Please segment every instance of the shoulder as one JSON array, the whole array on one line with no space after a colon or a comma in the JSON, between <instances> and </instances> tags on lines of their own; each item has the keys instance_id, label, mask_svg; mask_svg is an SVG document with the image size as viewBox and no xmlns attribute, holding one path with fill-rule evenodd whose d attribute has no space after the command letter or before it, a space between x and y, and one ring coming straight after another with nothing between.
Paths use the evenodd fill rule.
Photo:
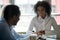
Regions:
<instances>
[{"instance_id":1,"label":"shoulder","mask_svg":"<svg viewBox=\"0 0 60 40\"><path fill-rule=\"evenodd\" d=\"M51 20L55 20L54 17L50 17Z\"/></svg>"},{"instance_id":2,"label":"shoulder","mask_svg":"<svg viewBox=\"0 0 60 40\"><path fill-rule=\"evenodd\" d=\"M55 18L54 17L50 17L50 20L52 23L56 22Z\"/></svg>"},{"instance_id":3,"label":"shoulder","mask_svg":"<svg viewBox=\"0 0 60 40\"><path fill-rule=\"evenodd\" d=\"M37 20L37 16L34 16L36 17L33 17L32 21L33 19L33 21Z\"/></svg>"},{"instance_id":4,"label":"shoulder","mask_svg":"<svg viewBox=\"0 0 60 40\"><path fill-rule=\"evenodd\" d=\"M0 26L1 30L3 28L4 29L8 26L4 23L0 22Z\"/></svg>"},{"instance_id":5,"label":"shoulder","mask_svg":"<svg viewBox=\"0 0 60 40\"><path fill-rule=\"evenodd\" d=\"M6 26L6 24L1 22L0 21L0 26Z\"/></svg>"},{"instance_id":6,"label":"shoulder","mask_svg":"<svg viewBox=\"0 0 60 40\"><path fill-rule=\"evenodd\" d=\"M37 21L37 17L36 16L32 18L31 23L33 24Z\"/></svg>"}]
</instances>

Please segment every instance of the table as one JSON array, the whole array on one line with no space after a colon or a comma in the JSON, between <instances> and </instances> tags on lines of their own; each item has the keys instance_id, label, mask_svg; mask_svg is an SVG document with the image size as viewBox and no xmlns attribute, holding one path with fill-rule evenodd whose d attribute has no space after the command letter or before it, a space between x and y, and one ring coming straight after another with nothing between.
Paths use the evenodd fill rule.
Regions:
<instances>
[{"instance_id":1,"label":"table","mask_svg":"<svg viewBox=\"0 0 60 40\"><path fill-rule=\"evenodd\" d=\"M46 40L60 40L60 38L56 38L58 37L55 35L47 35L46 38ZM35 36L34 38L31 39L30 37L30 40L37 40Z\"/></svg>"},{"instance_id":2,"label":"table","mask_svg":"<svg viewBox=\"0 0 60 40\"><path fill-rule=\"evenodd\" d=\"M60 38L57 38L57 35L50 35L48 36L47 36L46 40L60 40Z\"/></svg>"}]
</instances>

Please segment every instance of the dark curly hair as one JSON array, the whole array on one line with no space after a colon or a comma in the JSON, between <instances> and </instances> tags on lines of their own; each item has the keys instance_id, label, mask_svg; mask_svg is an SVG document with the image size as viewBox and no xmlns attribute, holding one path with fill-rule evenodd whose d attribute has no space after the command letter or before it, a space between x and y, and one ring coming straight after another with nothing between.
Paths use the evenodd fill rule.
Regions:
<instances>
[{"instance_id":1,"label":"dark curly hair","mask_svg":"<svg viewBox=\"0 0 60 40\"><path fill-rule=\"evenodd\" d=\"M51 4L49 2L45 1L38 1L34 6L34 10L37 15L37 18L39 16L37 12L37 8L40 6L44 7L47 14L49 17L51 14Z\"/></svg>"}]
</instances>

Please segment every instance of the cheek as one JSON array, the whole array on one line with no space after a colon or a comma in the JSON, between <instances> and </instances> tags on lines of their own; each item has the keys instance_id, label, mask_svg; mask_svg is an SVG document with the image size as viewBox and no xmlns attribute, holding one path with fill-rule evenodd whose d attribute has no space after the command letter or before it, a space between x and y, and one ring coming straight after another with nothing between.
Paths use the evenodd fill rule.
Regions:
<instances>
[{"instance_id":1,"label":"cheek","mask_svg":"<svg viewBox=\"0 0 60 40\"><path fill-rule=\"evenodd\" d=\"M14 23L17 23L19 19L17 18L15 18L14 21Z\"/></svg>"},{"instance_id":2,"label":"cheek","mask_svg":"<svg viewBox=\"0 0 60 40\"><path fill-rule=\"evenodd\" d=\"M38 12L38 15L42 16L43 14L44 13Z\"/></svg>"},{"instance_id":3,"label":"cheek","mask_svg":"<svg viewBox=\"0 0 60 40\"><path fill-rule=\"evenodd\" d=\"M18 22L18 19L14 20L17 22Z\"/></svg>"},{"instance_id":4,"label":"cheek","mask_svg":"<svg viewBox=\"0 0 60 40\"><path fill-rule=\"evenodd\" d=\"M13 24L16 25L18 21L16 20L15 19Z\"/></svg>"}]
</instances>

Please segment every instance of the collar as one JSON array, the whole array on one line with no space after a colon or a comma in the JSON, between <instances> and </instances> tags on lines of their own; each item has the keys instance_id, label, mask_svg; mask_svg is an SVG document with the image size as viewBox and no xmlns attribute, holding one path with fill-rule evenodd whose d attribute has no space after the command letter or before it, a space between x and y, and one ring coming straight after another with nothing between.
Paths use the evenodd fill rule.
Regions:
<instances>
[{"instance_id":1,"label":"collar","mask_svg":"<svg viewBox=\"0 0 60 40\"><path fill-rule=\"evenodd\" d=\"M45 20L49 17L47 15L44 19L40 16L37 18L40 20Z\"/></svg>"}]
</instances>

